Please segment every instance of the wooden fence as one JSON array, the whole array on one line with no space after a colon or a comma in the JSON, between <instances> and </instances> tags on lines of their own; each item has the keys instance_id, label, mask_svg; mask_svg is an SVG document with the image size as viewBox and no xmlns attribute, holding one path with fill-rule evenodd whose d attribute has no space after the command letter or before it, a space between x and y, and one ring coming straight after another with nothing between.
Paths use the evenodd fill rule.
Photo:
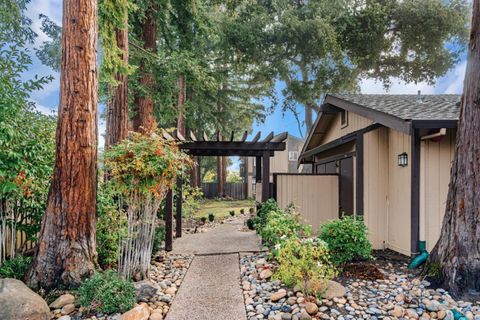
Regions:
<instances>
[{"instance_id":1,"label":"wooden fence","mask_svg":"<svg viewBox=\"0 0 480 320\"><path fill-rule=\"evenodd\" d=\"M219 195L218 190L218 184L215 182L212 183L202 183L201 189L205 197L209 199L218 197L223 196L232 198L238 200L242 200L247 199L247 183L229 183L227 182L224 186L224 195Z\"/></svg>"}]
</instances>

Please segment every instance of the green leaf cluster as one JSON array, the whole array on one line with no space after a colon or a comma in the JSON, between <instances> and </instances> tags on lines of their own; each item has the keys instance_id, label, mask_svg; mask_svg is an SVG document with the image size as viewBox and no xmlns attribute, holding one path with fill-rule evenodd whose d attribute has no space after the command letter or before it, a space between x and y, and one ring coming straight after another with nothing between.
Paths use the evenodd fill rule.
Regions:
<instances>
[{"instance_id":1,"label":"green leaf cluster","mask_svg":"<svg viewBox=\"0 0 480 320\"><path fill-rule=\"evenodd\" d=\"M291 238L282 242L275 259L279 264L278 269L274 272L274 277L286 285L291 287L298 286L306 296L312 294L321 296L321 293L327 288L327 281L333 278L337 275L337 271L335 267L331 262L327 244L321 240L315 239L305 239Z\"/></svg>"},{"instance_id":2,"label":"green leaf cluster","mask_svg":"<svg viewBox=\"0 0 480 320\"><path fill-rule=\"evenodd\" d=\"M368 230L363 221L354 217L346 216L340 219L336 219L326 223L321 226L321 230L319 238L327 243L333 262L337 265L342 265L348 262L358 259L371 259L372 246L368 239Z\"/></svg>"},{"instance_id":3,"label":"green leaf cluster","mask_svg":"<svg viewBox=\"0 0 480 320\"><path fill-rule=\"evenodd\" d=\"M81 285L77 292L79 305L88 308L89 311L94 312L94 311L108 313L122 313L131 309L136 304L135 293L135 289L132 282L128 280L121 279L114 270L108 270L108 271L96 273Z\"/></svg>"},{"instance_id":4,"label":"green leaf cluster","mask_svg":"<svg viewBox=\"0 0 480 320\"><path fill-rule=\"evenodd\" d=\"M5 261L0 265L0 278L13 278L18 279L23 281L25 275L32 262L32 258L25 256L17 256L13 258Z\"/></svg>"}]
</instances>

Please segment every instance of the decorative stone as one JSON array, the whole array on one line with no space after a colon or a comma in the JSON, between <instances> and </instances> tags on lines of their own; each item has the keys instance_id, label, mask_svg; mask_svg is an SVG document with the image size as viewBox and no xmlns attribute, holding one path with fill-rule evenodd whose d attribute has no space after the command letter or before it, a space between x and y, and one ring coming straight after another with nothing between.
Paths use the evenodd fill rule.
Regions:
<instances>
[{"instance_id":1,"label":"decorative stone","mask_svg":"<svg viewBox=\"0 0 480 320\"><path fill-rule=\"evenodd\" d=\"M150 311L147 305L145 304L142 304L138 305L132 309L121 315L120 320L148 320L150 316Z\"/></svg>"},{"instance_id":2,"label":"decorative stone","mask_svg":"<svg viewBox=\"0 0 480 320\"><path fill-rule=\"evenodd\" d=\"M37 294L30 289L21 281L16 279L5 278L0 280L0 319L5 320L15 320L19 319L38 320L50 320L50 310L46 302Z\"/></svg>"},{"instance_id":3,"label":"decorative stone","mask_svg":"<svg viewBox=\"0 0 480 320\"><path fill-rule=\"evenodd\" d=\"M168 294L173 296L173 294L174 296L177 290L177 288L173 287L171 287L165 290L165 294Z\"/></svg>"},{"instance_id":4,"label":"decorative stone","mask_svg":"<svg viewBox=\"0 0 480 320\"><path fill-rule=\"evenodd\" d=\"M68 304L64 306L63 306L61 310L61 313L64 315L68 315L72 313L75 309L75 305L73 304Z\"/></svg>"},{"instance_id":5,"label":"decorative stone","mask_svg":"<svg viewBox=\"0 0 480 320\"><path fill-rule=\"evenodd\" d=\"M283 298L287 295L287 293L285 289L280 289L280 290L273 294L272 293L271 300L273 302L274 302L278 301Z\"/></svg>"},{"instance_id":6,"label":"decorative stone","mask_svg":"<svg viewBox=\"0 0 480 320\"><path fill-rule=\"evenodd\" d=\"M266 279L270 278L273 274L273 272L269 269L263 269L265 270L261 271L260 276L261 279Z\"/></svg>"},{"instance_id":7,"label":"decorative stone","mask_svg":"<svg viewBox=\"0 0 480 320\"><path fill-rule=\"evenodd\" d=\"M157 291L161 288L159 286L152 281L147 279L148 280L137 281L139 282L134 282L134 286L136 291L136 298L137 302L146 302L152 298L153 297L157 295Z\"/></svg>"},{"instance_id":8,"label":"decorative stone","mask_svg":"<svg viewBox=\"0 0 480 320\"><path fill-rule=\"evenodd\" d=\"M318 310L318 306L314 303L310 302L306 302L305 305L305 309L308 314L313 315L317 313L319 309Z\"/></svg>"},{"instance_id":9,"label":"decorative stone","mask_svg":"<svg viewBox=\"0 0 480 320\"><path fill-rule=\"evenodd\" d=\"M403 317L404 313L404 309L403 308L399 306L395 306L391 312L391 315L397 318L399 318Z\"/></svg>"},{"instance_id":10,"label":"decorative stone","mask_svg":"<svg viewBox=\"0 0 480 320\"><path fill-rule=\"evenodd\" d=\"M327 288L323 294L323 298L326 299L330 300L334 298L335 297L341 297L345 296L347 291L345 287L339 283L335 281L331 280L329 280L327 284Z\"/></svg>"},{"instance_id":11,"label":"decorative stone","mask_svg":"<svg viewBox=\"0 0 480 320\"><path fill-rule=\"evenodd\" d=\"M50 308L55 309L59 309L69 304L73 304L75 300L75 298L73 295L66 293L68 294L64 294L57 298L55 301L50 304Z\"/></svg>"}]
</instances>

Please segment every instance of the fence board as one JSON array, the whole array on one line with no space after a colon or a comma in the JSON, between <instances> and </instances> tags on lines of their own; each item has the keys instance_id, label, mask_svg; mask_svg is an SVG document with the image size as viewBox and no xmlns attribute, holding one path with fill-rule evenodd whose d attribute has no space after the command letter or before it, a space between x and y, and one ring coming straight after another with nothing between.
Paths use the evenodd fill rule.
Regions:
<instances>
[{"instance_id":1,"label":"fence board","mask_svg":"<svg viewBox=\"0 0 480 320\"><path fill-rule=\"evenodd\" d=\"M224 186L224 192L226 197L232 198L236 200L242 200L247 199L247 183L229 183L227 182ZM211 183L202 183L201 189L205 197L210 199L220 197L218 193L218 184L215 182Z\"/></svg>"}]
</instances>

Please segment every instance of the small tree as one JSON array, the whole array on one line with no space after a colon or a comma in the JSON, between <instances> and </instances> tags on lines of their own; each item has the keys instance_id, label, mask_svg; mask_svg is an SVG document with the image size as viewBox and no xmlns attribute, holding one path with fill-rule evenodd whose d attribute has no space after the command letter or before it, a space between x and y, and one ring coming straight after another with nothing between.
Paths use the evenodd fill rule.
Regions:
<instances>
[{"instance_id":1,"label":"small tree","mask_svg":"<svg viewBox=\"0 0 480 320\"><path fill-rule=\"evenodd\" d=\"M120 223L126 224L126 233L121 235L121 242L118 265L119 273L126 278L134 277L136 280L147 277L150 264L157 212L169 188L173 187L177 176L188 170L190 163L190 158L184 153L179 150L175 142L164 140L155 134L145 135L131 132L129 138L110 148L106 153L105 160L106 168L109 172L110 176L108 183L118 200L118 208L120 212Z\"/></svg>"}]
</instances>

